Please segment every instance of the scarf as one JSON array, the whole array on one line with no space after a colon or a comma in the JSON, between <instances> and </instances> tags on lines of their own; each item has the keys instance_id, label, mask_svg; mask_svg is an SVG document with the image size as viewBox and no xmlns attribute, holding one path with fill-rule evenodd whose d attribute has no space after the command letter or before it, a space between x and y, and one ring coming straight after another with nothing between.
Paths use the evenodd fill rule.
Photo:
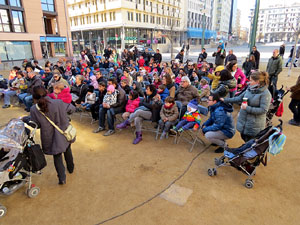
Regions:
<instances>
[{"instance_id":1,"label":"scarf","mask_svg":"<svg viewBox=\"0 0 300 225\"><path fill-rule=\"evenodd\" d=\"M165 109L171 109L174 105L174 104L173 102L170 106L166 106L166 103L164 106Z\"/></svg>"},{"instance_id":2,"label":"scarf","mask_svg":"<svg viewBox=\"0 0 300 225\"><path fill-rule=\"evenodd\" d=\"M254 91L260 88L261 87L257 84L253 85L252 86L250 85L249 87L250 91Z\"/></svg>"}]
</instances>

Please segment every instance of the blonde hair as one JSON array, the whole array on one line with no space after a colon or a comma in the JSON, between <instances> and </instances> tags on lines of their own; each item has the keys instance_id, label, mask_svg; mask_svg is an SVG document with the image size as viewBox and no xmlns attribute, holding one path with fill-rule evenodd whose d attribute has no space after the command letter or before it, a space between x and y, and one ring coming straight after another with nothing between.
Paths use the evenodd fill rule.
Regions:
<instances>
[{"instance_id":1,"label":"blonde hair","mask_svg":"<svg viewBox=\"0 0 300 225\"><path fill-rule=\"evenodd\" d=\"M269 83L269 76L267 72L257 71L253 72L252 72L250 76L251 79L255 81L259 81L259 85L262 87L263 86L267 86Z\"/></svg>"},{"instance_id":2,"label":"blonde hair","mask_svg":"<svg viewBox=\"0 0 300 225\"><path fill-rule=\"evenodd\" d=\"M63 90L65 87L63 83L62 82L58 82L54 84L53 87L55 89Z\"/></svg>"}]
</instances>

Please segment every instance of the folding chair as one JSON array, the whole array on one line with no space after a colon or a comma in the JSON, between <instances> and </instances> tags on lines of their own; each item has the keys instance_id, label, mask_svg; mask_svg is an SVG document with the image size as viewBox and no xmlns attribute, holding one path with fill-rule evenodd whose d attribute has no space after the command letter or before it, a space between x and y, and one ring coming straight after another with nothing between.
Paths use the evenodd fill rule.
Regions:
<instances>
[{"instance_id":1,"label":"folding chair","mask_svg":"<svg viewBox=\"0 0 300 225\"><path fill-rule=\"evenodd\" d=\"M182 103L179 101L175 101L178 108L178 113L179 111L178 117L176 121L177 124L180 120L180 118L182 107ZM158 126L156 131L156 135L155 139L157 140L159 135L163 133L161 132L160 131L160 127ZM166 138L170 137L169 136L169 133L168 132Z\"/></svg>"},{"instance_id":2,"label":"folding chair","mask_svg":"<svg viewBox=\"0 0 300 225\"><path fill-rule=\"evenodd\" d=\"M90 118L91 118L91 123L89 124L93 124L93 119L90 111L85 109L82 109L82 111L80 111L80 122L81 122L83 117ZM99 91L94 91L96 94L96 101L98 100L99 96Z\"/></svg>"},{"instance_id":3,"label":"folding chair","mask_svg":"<svg viewBox=\"0 0 300 225\"><path fill-rule=\"evenodd\" d=\"M200 126L197 131L195 131L192 129L186 130L184 131L180 134L177 132L175 139L175 143L177 144L179 143L181 139L183 139L187 142L192 145L189 151L190 152L192 152L195 145L198 142L205 146L205 144L201 138L199 137L201 130ZM198 105L198 110L201 115L207 116L208 114L208 108L205 107L201 105ZM187 136L189 137L184 137Z\"/></svg>"}]
</instances>

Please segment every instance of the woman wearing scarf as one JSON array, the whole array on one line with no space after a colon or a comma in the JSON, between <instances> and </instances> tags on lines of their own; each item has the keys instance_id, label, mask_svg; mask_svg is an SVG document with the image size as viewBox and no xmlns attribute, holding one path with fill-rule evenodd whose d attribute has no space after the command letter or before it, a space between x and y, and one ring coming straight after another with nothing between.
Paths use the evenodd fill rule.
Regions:
<instances>
[{"instance_id":1,"label":"woman wearing scarf","mask_svg":"<svg viewBox=\"0 0 300 225\"><path fill-rule=\"evenodd\" d=\"M254 138L259 132L265 128L266 122L266 114L269 108L271 100L271 95L268 89L268 81L269 83L268 73L259 71L253 72L250 76L250 80L248 89L244 93L237 97L224 99L224 103L242 103L237 122L237 129L241 134L242 139L246 142Z\"/></svg>"}]
</instances>

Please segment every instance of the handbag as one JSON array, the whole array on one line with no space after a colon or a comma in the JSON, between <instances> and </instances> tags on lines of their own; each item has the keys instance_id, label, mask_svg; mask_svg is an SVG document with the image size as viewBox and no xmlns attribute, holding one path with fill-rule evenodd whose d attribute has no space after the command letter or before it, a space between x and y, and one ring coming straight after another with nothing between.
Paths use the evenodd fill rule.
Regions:
<instances>
[{"instance_id":1,"label":"handbag","mask_svg":"<svg viewBox=\"0 0 300 225\"><path fill-rule=\"evenodd\" d=\"M72 125L71 122L65 131L63 131L51 120L39 109L38 105L36 105L36 107L45 118L50 122L52 126L56 129L63 135L64 135L68 142L73 142L75 140L77 131L76 130Z\"/></svg>"}]
</instances>

